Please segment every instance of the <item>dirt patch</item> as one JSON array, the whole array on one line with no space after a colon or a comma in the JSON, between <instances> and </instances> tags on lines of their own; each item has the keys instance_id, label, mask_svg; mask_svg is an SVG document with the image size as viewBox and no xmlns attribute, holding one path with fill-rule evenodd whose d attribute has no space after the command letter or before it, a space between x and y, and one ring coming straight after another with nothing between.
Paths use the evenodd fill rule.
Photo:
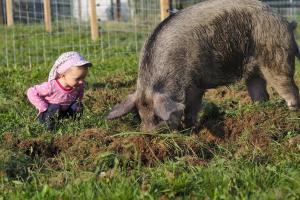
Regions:
<instances>
[{"instance_id":1,"label":"dirt patch","mask_svg":"<svg viewBox=\"0 0 300 200\"><path fill-rule=\"evenodd\" d=\"M39 156L40 157L53 157L59 153L59 149L58 149L50 143L47 143L47 142L40 139L26 139L22 141L18 141L18 142L15 146L19 149L23 151L27 155L33 157Z\"/></svg>"},{"instance_id":2,"label":"dirt patch","mask_svg":"<svg viewBox=\"0 0 300 200\"><path fill-rule=\"evenodd\" d=\"M72 153L76 154L76 152L71 152L72 148L77 149L83 149L84 143L89 143L86 145L86 149L92 149L94 143L104 144L109 142L109 138L102 130L98 129L87 129L81 133L77 136L66 135L53 138L50 142L45 141L45 140L40 138L34 139L29 139L19 140L15 143L15 147L24 151L28 155L33 157L36 156L42 156L50 158L55 156L60 153L64 152L68 152L68 154L72 154Z\"/></svg>"},{"instance_id":3,"label":"dirt patch","mask_svg":"<svg viewBox=\"0 0 300 200\"><path fill-rule=\"evenodd\" d=\"M189 136L179 137L175 135L166 137L163 135L130 135L132 136L125 137L115 138L111 144L108 148L109 151L117 152L123 156L128 160L135 160L140 159L141 163L149 166L153 166L166 160L175 160L180 157L189 156L194 158L195 163L197 158L199 163L203 160L208 160L212 158L212 153L206 144L200 141L197 135Z\"/></svg>"},{"instance_id":4,"label":"dirt patch","mask_svg":"<svg viewBox=\"0 0 300 200\"><path fill-rule=\"evenodd\" d=\"M250 147L258 148L263 150L268 148L269 144L274 140L281 141L290 130L300 130L299 122L290 120L291 113L283 108L279 107L275 107L271 109L261 109L259 107L248 110L240 111L237 116L226 115L223 111L216 111L212 107L209 114L203 114L200 129L191 134L190 132L161 134L126 133L120 134L112 134L108 130L100 129L88 129L76 135L66 135L54 137L49 142L41 138L21 140L23 141L15 140L10 134L3 136L3 141L11 142L16 141L13 146L34 158L38 157L44 159L46 166L56 169L63 168L64 164L62 160L66 158L74 161L79 168L90 169L95 169L100 163L107 162L107 166L113 166L116 158L121 163L139 163L146 166L154 166L167 160L180 161L194 165L200 165L205 164L212 159L217 150L219 145L237 144L236 149L238 155L248 151Z\"/></svg>"},{"instance_id":5,"label":"dirt patch","mask_svg":"<svg viewBox=\"0 0 300 200\"><path fill-rule=\"evenodd\" d=\"M134 88L130 89L126 88L127 89L112 89L102 88L98 88L93 91L87 91L85 97L85 104L90 106L90 109L94 112L103 112L107 111L110 107L122 101L129 93L133 92Z\"/></svg>"},{"instance_id":6,"label":"dirt patch","mask_svg":"<svg viewBox=\"0 0 300 200\"><path fill-rule=\"evenodd\" d=\"M292 151L300 153L300 135L296 135L291 137L285 142L285 144L289 149L289 151Z\"/></svg>"},{"instance_id":7,"label":"dirt patch","mask_svg":"<svg viewBox=\"0 0 300 200\"><path fill-rule=\"evenodd\" d=\"M65 152L69 150L70 150L71 147L76 146L80 146L80 144L86 142L86 141L91 142L93 141L99 143L99 144L103 144L105 145L109 143L110 141L108 134L103 131L104 130L98 129L87 129L79 134L78 136L74 136L66 135L54 138L51 143L54 146L61 152Z\"/></svg>"},{"instance_id":8,"label":"dirt patch","mask_svg":"<svg viewBox=\"0 0 300 200\"><path fill-rule=\"evenodd\" d=\"M279 141L284 138L289 131L294 130L300 130L300 125L295 120L291 120L291 113L287 110L281 107L275 107L271 109L253 109L246 111L241 111L238 116L228 116L224 117L222 113L212 118L202 118L200 129L198 133L201 139L205 141L214 142L218 144L222 144L234 141L243 139L242 136L251 144L258 147L266 147L270 142L274 141Z\"/></svg>"},{"instance_id":9,"label":"dirt patch","mask_svg":"<svg viewBox=\"0 0 300 200\"><path fill-rule=\"evenodd\" d=\"M222 86L215 89L211 89L206 92L204 98L210 100L214 101L216 103L223 103L224 101L228 101L229 107L233 107L237 105L235 104L246 104L251 103L251 99L248 94L247 90L245 86L242 82L240 82L233 86L235 87L234 89L232 85L231 87Z\"/></svg>"},{"instance_id":10,"label":"dirt patch","mask_svg":"<svg viewBox=\"0 0 300 200\"><path fill-rule=\"evenodd\" d=\"M4 143L6 147L7 146L9 147L13 145L15 141L15 139L12 133L10 133L6 132L8 133L3 133L2 138L3 145Z\"/></svg>"},{"instance_id":11,"label":"dirt patch","mask_svg":"<svg viewBox=\"0 0 300 200\"><path fill-rule=\"evenodd\" d=\"M139 162L143 165L152 166L167 160L175 160L179 158L186 157L184 161L197 164L203 163L213 157L212 149L209 145L202 143L197 135L186 136L175 134L167 135L163 134L159 135L155 135L143 134L122 136L114 135L110 135L102 129L89 129L76 136L67 135L56 137L49 142L44 141L41 139L28 139L16 142L15 147L24 152L25 154L34 158L38 157L45 159L45 164L50 167L56 169L62 167L59 157L63 155L73 160L75 159L78 161L78 165L85 168L94 168L97 164L97 160L101 154L112 153L116 155L121 161L132 162Z\"/></svg>"}]
</instances>

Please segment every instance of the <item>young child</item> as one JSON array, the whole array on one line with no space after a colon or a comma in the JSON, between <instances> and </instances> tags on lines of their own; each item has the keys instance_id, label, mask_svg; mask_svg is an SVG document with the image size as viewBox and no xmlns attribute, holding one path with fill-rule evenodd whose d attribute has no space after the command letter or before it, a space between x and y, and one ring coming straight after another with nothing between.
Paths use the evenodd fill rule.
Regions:
<instances>
[{"instance_id":1,"label":"young child","mask_svg":"<svg viewBox=\"0 0 300 200\"><path fill-rule=\"evenodd\" d=\"M29 100L39 111L38 118L41 123L46 125L47 129L53 130L55 126L55 121L56 117L59 119L69 117L73 117L80 116L83 111L83 106L81 102L83 97L84 91L84 80L88 72L88 68L93 65L88 61L87 61L77 52L72 51L64 53L56 60L49 74L48 82L45 82L39 85L35 85L27 90L27 96Z\"/></svg>"}]
</instances>

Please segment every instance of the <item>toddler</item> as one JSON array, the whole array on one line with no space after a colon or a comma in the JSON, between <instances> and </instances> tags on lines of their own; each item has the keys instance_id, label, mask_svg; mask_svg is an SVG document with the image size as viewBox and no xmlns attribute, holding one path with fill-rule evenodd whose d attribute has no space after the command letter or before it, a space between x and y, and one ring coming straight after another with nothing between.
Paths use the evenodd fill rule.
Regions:
<instances>
[{"instance_id":1,"label":"toddler","mask_svg":"<svg viewBox=\"0 0 300 200\"><path fill-rule=\"evenodd\" d=\"M39 111L38 118L41 123L46 125L47 129L53 130L55 126L55 118L58 117L58 119L69 117L73 117L80 116L83 111L83 106L81 102L83 97L84 91L84 80L88 72L88 68L93 65L88 61L87 61L77 52L72 51L64 53L56 60L49 74L48 82L43 83L32 87L27 90L27 96L29 100Z\"/></svg>"}]
</instances>

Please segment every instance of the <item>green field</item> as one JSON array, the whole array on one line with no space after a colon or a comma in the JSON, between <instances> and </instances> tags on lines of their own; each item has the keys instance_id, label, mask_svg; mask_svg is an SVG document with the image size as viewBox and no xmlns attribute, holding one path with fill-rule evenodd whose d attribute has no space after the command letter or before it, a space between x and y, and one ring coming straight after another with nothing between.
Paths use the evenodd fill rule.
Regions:
<instances>
[{"instance_id":1,"label":"green field","mask_svg":"<svg viewBox=\"0 0 300 200\"><path fill-rule=\"evenodd\" d=\"M284 102L273 89L269 88L270 101L263 103L251 103L243 83L237 84L208 91L204 99L203 110L199 115L203 127L193 134L190 130L179 132L166 131L162 133L147 134L139 132L139 120L132 114L115 121L106 121L104 115L114 105L134 90L137 73L137 55L133 53L107 56L103 61L96 55L103 51L125 50L123 52L134 52L135 46L127 46L133 41L126 41L127 36L121 36L116 47L112 48L104 45L101 50L97 45L92 46L90 59L94 65L91 69L87 79L88 85L84 99L85 111L84 115L79 121L65 120L61 121L54 133L48 131L36 121L37 112L25 97L26 88L46 80L51 65L59 54L67 50L79 50L74 47L47 51L47 61L39 60L29 68L22 62L26 55L18 55L14 67L1 60L0 76L0 199L256 199L300 199L300 112L289 111ZM14 49L29 48L33 49L37 46L36 42L17 37L17 41L8 41ZM78 35L67 39L58 37L51 42L57 41L63 46L72 40L79 40ZM300 65L297 61L296 80L300 88ZM23 31L21 26L13 30L14 34ZM0 27L1 33L12 31ZM82 49L82 55L86 54L89 49ZM42 40L48 45L47 35ZM5 49L4 43L0 43L0 48ZM2 50L1 59L5 57ZM108 37L103 34L103 40Z\"/></svg>"}]
</instances>

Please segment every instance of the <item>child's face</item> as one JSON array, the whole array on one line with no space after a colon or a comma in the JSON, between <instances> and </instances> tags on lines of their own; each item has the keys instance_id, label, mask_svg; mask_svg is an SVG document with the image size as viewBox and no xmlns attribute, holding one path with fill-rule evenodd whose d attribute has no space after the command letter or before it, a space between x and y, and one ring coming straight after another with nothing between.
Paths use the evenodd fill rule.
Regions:
<instances>
[{"instance_id":1,"label":"child's face","mask_svg":"<svg viewBox=\"0 0 300 200\"><path fill-rule=\"evenodd\" d=\"M81 84L83 84L85 78L88 72L88 68L86 67L71 67L68 71L63 74L61 78L62 78L63 82L64 82L66 87L76 88L77 87Z\"/></svg>"}]
</instances>

